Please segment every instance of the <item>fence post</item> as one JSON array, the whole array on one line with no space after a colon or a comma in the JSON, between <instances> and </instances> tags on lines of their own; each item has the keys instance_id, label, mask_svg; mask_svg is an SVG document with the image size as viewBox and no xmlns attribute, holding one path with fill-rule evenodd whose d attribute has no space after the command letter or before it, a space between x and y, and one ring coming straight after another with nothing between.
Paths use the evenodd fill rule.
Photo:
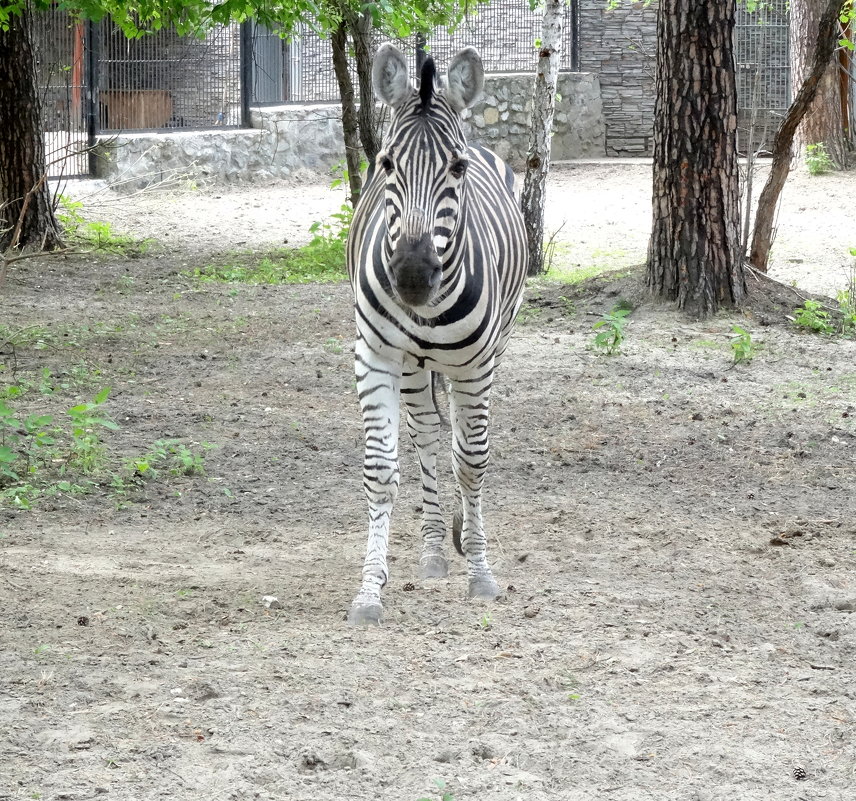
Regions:
<instances>
[{"instance_id":1,"label":"fence post","mask_svg":"<svg viewBox=\"0 0 856 801\"><path fill-rule=\"evenodd\" d=\"M100 103L99 98L100 34L100 23L87 19L85 31L85 55L84 78L86 89L85 121L87 136L88 160L88 171L91 176L96 175L98 157L94 149L100 129L99 110Z\"/></svg>"},{"instance_id":2,"label":"fence post","mask_svg":"<svg viewBox=\"0 0 856 801\"><path fill-rule=\"evenodd\" d=\"M421 75L421 71L427 57L425 49L426 41L426 37L424 33L417 33L415 36L415 60L416 74L417 76Z\"/></svg>"},{"instance_id":3,"label":"fence post","mask_svg":"<svg viewBox=\"0 0 856 801\"><path fill-rule=\"evenodd\" d=\"M250 107L253 90L253 23L250 19L240 24L240 93L241 115L241 126L245 128L252 127L251 122Z\"/></svg>"},{"instance_id":4,"label":"fence post","mask_svg":"<svg viewBox=\"0 0 856 801\"><path fill-rule=\"evenodd\" d=\"M580 35L580 0L570 0L569 8L570 14L569 20L570 32L570 45L571 49L570 58L570 68L572 72L578 72L581 70Z\"/></svg>"}]
</instances>

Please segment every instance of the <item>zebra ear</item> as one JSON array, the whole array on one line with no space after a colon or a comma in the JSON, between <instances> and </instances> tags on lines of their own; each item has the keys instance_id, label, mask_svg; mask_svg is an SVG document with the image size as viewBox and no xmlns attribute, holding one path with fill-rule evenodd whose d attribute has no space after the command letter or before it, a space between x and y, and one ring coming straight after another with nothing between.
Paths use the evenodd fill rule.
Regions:
<instances>
[{"instance_id":1,"label":"zebra ear","mask_svg":"<svg viewBox=\"0 0 856 801\"><path fill-rule=\"evenodd\" d=\"M373 88L378 98L384 103L394 108L398 107L416 92L408 76L407 63L402 53L395 47L388 43L384 43L378 50L374 60L372 71Z\"/></svg>"},{"instance_id":2,"label":"zebra ear","mask_svg":"<svg viewBox=\"0 0 856 801\"><path fill-rule=\"evenodd\" d=\"M459 112L475 103L484 88L484 68L479 54L475 48L469 46L457 54L453 59L448 69L447 78L448 87L447 92L447 98L454 109Z\"/></svg>"}]
</instances>

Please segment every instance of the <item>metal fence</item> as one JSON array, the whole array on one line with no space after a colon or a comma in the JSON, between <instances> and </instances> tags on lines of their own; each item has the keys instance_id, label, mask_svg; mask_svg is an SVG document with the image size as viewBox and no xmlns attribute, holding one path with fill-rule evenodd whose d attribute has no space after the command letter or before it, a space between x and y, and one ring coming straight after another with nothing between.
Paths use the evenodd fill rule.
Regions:
<instances>
[{"instance_id":1,"label":"metal fence","mask_svg":"<svg viewBox=\"0 0 856 801\"><path fill-rule=\"evenodd\" d=\"M46 159L49 176L88 174L88 159L87 155L88 137L85 116L86 74L85 24L75 23L65 12L39 13L35 18L36 74L39 87L46 146Z\"/></svg>"},{"instance_id":2,"label":"metal fence","mask_svg":"<svg viewBox=\"0 0 856 801\"><path fill-rule=\"evenodd\" d=\"M51 175L88 175L92 162L87 152L97 134L123 131L199 129L247 124L249 104L328 102L338 99L338 89L333 72L330 42L306 29L289 41L252 23L216 27L203 38L181 37L169 29L129 40L108 18L98 23L77 22L59 9L35 15L34 36ZM534 70L537 60L535 41L540 34L541 16L521 0L496 0L466 20L453 32L440 28L427 42L426 49L444 65L458 49L471 44L479 48L488 72ZM578 69L579 0L572 0L567 4L562 65L563 70ZM414 62L418 43L413 37L398 43Z\"/></svg>"},{"instance_id":3,"label":"metal fence","mask_svg":"<svg viewBox=\"0 0 856 801\"><path fill-rule=\"evenodd\" d=\"M451 33L447 28L436 29L427 40L425 48L442 66L447 65L454 53L467 46L475 46L479 51L487 72L534 72L537 65L536 41L541 37L543 14L539 11L532 11L525 0L494 0L468 17ZM330 102L339 99L338 87L332 69L332 53L330 41L319 36L307 28L301 28L291 41L273 41L269 33L257 33L257 41L263 45L255 50L256 75L265 76L255 84L254 103L292 103ZM579 71L579 0L571 0L565 6L561 67L563 71ZM410 60L411 70L414 74L418 37L412 36L406 39L393 40ZM378 35L377 44L388 40Z\"/></svg>"},{"instance_id":4,"label":"metal fence","mask_svg":"<svg viewBox=\"0 0 856 801\"><path fill-rule=\"evenodd\" d=\"M735 57L737 73L739 121L738 139L741 152L754 151L769 145L791 101L788 0L768 0L764 3L758 3L755 12L748 12L743 4L739 7L735 35Z\"/></svg>"},{"instance_id":5,"label":"metal fence","mask_svg":"<svg viewBox=\"0 0 856 801\"><path fill-rule=\"evenodd\" d=\"M197 129L248 124L250 104L329 102L338 99L329 41L307 30L289 41L252 23L216 27L203 38L181 37L168 29L130 41L108 19L98 23L77 23L58 9L36 15L34 36L51 175L88 174L92 165L86 150L98 133L126 130L166 130ZM773 134L790 101L787 0L769 0L751 14L742 7L738 13L736 47L742 149L755 146ZM534 71L537 61L536 41L540 35L542 19L524 0L494 0L451 32L442 28L429 37L425 48L444 66L454 52L469 44L479 49L488 72ZM562 65L566 72L580 68L580 0L572 0L566 5ZM397 42L413 63L416 59L417 43L415 37Z\"/></svg>"},{"instance_id":6,"label":"metal fence","mask_svg":"<svg viewBox=\"0 0 856 801\"><path fill-rule=\"evenodd\" d=\"M50 177L85 175L92 173L89 150L97 134L133 130L170 130L238 126L242 124L242 96L241 25L217 26L203 38L181 37L171 30L164 30L136 39L129 39L108 18L98 23L77 22L59 9L34 15L34 36L49 173Z\"/></svg>"},{"instance_id":7,"label":"metal fence","mask_svg":"<svg viewBox=\"0 0 856 801\"><path fill-rule=\"evenodd\" d=\"M236 25L214 27L204 38L181 37L172 30L165 29L138 39L129 39L108 19L99 24L92 46L98 63L99 117L98 126L100 131L179 129L196 129L241 125L240 28Z\"/></svg>"}]
</instances>

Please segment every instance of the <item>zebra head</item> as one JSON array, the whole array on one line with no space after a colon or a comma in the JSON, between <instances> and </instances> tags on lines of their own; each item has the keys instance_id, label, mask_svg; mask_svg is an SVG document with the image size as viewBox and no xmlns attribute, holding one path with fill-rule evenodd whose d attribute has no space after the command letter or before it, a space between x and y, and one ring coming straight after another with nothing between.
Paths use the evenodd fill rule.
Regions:
<instances>
[{"instance_id":1,"label":"zebra head","mask_svg":"<svg viewBox=\"0 0 856 801\"><path fill-rule=\"evenodd\" d=\"M385 211L387 230L385 253L390 282L401 301L410 306L427 305L439 292L444 276L445 257L458 227L460 209L465 199L468 150L460 123L460 112L474 103L484 86L484 72L480 56L474 48L465 48L450 63L445 87L435 86L436 69L430 56L422 67L419 90L410 83L405 57L393 45L385 44L378 51L373 67L373 82L376 95L393 110L382 151L377 156L376 169L385 179Z\"/></svg>"}]
</instances>

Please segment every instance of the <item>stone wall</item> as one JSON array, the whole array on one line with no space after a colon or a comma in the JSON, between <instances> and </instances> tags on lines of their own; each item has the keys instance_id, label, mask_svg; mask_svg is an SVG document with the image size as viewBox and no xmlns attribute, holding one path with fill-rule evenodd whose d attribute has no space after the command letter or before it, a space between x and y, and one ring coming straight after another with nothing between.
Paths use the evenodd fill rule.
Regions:
<instances>
[{"instance_id":1,"label":"stone wall","mask_svg":"<svg viewBox=\"0 0 856 801\"><path fill-rule=\"evenodd\" d=\"M656 51L656 2L647 7L643 2L625 3L614 9L609 9L605 0L580 0L580 69L599 75L606 137L606 156L651 156L654 100L654 71Z\"/></svg>"},{"instance_id":2,"label":"stone wall","mask_svg":"<svg viewBox=\"0 0 856 801\"><path fill-rule=\"evenodd\" d=\"M463 111L464 131L468 141L487 146L518 170L523 170L528 148L534 78L531 73L487 74L484 96L471 109ZM586 157L602 157L604 153L604 125L598 76L587 73L560 73L552 146L552 160L561 160Z\"/></svg>"},{"instance_id":3,"label":"stone wall","mask_svg":"<svg viewBox=\"0 0 856 801\"><path fill-rule=\"evenodd\" d=\"M601 92L607 156L645 156L651 154L654 95L654 64L656 44L656 2L625 2L609 10L607 0L579 0L580 70L599 76ZM541 13L530 11L526 0L494 0L451 36L441 28L432 36L429 45L443 71L453 53L465 45L475 45L482 54L487 72L499 70L535 71L536 51L532 44L540 35ZM330 43L307 32L294 52L299 54L293 74L295 99L314 100L335 97L336 87L329 77ZM563 69L570 68L570 53L564 52ZM564 49L570 49L571 33L566 30ZM570 8L566 7L566 27L570 20Z\"/></svg>"},{"instance_id":4,"label":"stone wall","mask_svg":"<svg viewBox=\"0 0 856 801\"><path fill-rule=\"evenodd\" d=\"M335 105L319 104L302 106L259 107L252 111L253 129L123 134L117 137L104 137L100 149L98 176L116 182L129 191L166 180L183 179L207 182L265 181L309 172L322 177L345 158L339 108ZM485 95L465 116L465 131L469 141L491 147L520 171L524 165L527 148L533 77L528 74L487 75ZM581 73L561 74L553 141L554 160L604 156L604 123L601 111L598 76Z\"/></svg>"}]
</instances>

